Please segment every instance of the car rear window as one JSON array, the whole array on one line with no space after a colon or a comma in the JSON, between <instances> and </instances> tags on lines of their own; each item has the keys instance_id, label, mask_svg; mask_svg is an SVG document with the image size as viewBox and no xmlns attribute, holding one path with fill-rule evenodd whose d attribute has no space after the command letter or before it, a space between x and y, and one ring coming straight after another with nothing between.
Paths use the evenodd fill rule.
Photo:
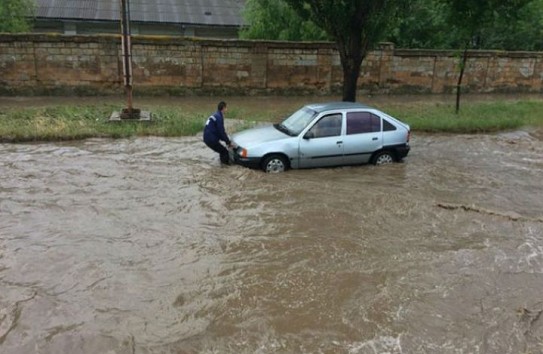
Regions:
<instances>
[{"instance_id":1,"label":"car rear window","mask_svg":"<svg viewBox=\"0 0 543 354\"><path fill-rule=\"evenodd\" d=\"M383 119L383 131L393 131L397 129L393 124L389 122L385 119Z\"/></svg>"},{"instance_id":2,"label":"car rear window","mask_svg":"<svg viewBox=\"0 0 543 354\"><path fill-rule=\"evenodd\" d=\"M347 135L364 133L377 132L381 131L381 118L378 116L368 112L348 112L347 115Z\"/></svg>"}]
</instances>

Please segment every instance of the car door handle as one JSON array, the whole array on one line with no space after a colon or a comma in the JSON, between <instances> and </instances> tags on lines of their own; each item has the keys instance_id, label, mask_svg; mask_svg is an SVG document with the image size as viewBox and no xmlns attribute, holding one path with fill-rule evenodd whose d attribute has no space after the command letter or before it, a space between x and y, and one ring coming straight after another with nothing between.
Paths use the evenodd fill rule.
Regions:
<instances>
[{"instance_id":1,"label":"car door handle","mask_svg":"<svg viewBox=\"0 0 543 354\"><path fill-rule=\"evenodd\" d=\"M342 141L337 141L337 144L342 144L344 142Z\"/></svg>"},{"instance_id":2,"label":"car door handle","mask_svg":"<svg viewBox=\"0 0 543 354\"><path fill-rule=\"evenodd\" d=\"M373 141L378 140L378 137L373 137L372 139Z\"/></svg>"}]
</instances>

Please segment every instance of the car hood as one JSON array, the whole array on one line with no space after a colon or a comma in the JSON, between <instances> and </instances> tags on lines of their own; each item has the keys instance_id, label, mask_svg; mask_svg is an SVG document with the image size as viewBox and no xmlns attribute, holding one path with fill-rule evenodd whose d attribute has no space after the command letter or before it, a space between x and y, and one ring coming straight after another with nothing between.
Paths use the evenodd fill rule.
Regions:
<instances>
[{"instance_id":1,"label":"car hood","mask_svg":"<svg viewBox=\"0 0 543 354\"><path fill-rule=\"evenodd\" d=\"M283 139L288 138L288 135L278 130L272 125L268 125L266 126L258 127L241 131L232 135L232 140L237 144L242 147L247 147L262 143Z\"/></svg>"}]
</instances>

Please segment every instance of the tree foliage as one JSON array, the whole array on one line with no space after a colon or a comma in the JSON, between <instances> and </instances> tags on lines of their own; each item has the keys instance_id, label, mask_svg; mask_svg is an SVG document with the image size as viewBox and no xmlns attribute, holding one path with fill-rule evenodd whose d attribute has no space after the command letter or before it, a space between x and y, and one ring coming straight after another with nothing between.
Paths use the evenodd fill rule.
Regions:
<instances>
[{"instance_id":1,"label":"tree foliage","mask_svg":"<svg viewBox=\"0 0 543 354\"><path fill-rule=\"evenodd\" d=\"M543 0L339 0L247 0L246 19L250 27L243 32L244 38L291 40L304 40L329 39L335 42L339 52L344 75L343 88L343 100L354 101L356 97L356 89L361 64L367 53L382 39L394 42L397 47L428 49L457 49L461 51L457 87L457 113L459 109L462 81L470 49L537 50L543 50Z\"/></svg>"},{"instance_id":2,"label":"tree foliage","mask_svg":"<svg viewBox=\"0 0 543 354\"><path fill-rule=\"evenodd\" d=\"M454 20L451 16L453 12L457 14L462 8L459 4L453 7L451 1L437 0L409 0L404 3L405 8L395 18L391 19L389 27L384 35L383 40L393 42L399 48L438 49L462 49L465 43L464 32L465 24L463 15ZM481 3L477 1L464 1L471 7L463 7L467 10L474 6L485 5L490 11L481 18L471 16L479 27L478 34L474 37L473 48L484 49L542 51L543 47L543 0L535 0L516 2L505 1L507 11L503 11L502 1L495 1L490 4L485 0ZM302 20L299 16L285 0L246 0L245 21L250 25L242 33L243 38L302 41L307 40L323 40L331 39L310 20Z\"/></svg>"},{"instance_id":3,"label":"tree foliage","mask_svg":"<svg viewBox=\"0 0 543 354\"><path fill-rule=\"evenodd\" d=\"M484 0L480 1L460 0L413 0L407 13L400 18L396 25L387 35L387 39L402 48L437 49L464 49L467 37L470 42L470 47L480 49L517 50L543 50L543 0Z\"/></svg>"},{"instance_id":4,"label":"tree foliage","mask_svg":"<svg viewBox=\"0 0 543 354\"><path fill-rule=\"evenodd\" d=\"M35 0L0 0L0 32L6 32L10 33L21 32L27 32L32 28L31 23L31 19L34 15L35 7Z\"/></svg>"},{"instance_id":5,"label":"tree foliage","mask_svg":"<svg viewBox=\"0 0 543 354\"><path fill-rule=\"evenodd\" d=\"M480 0L476 1L470 0L439 0L448 7L448 15L445 20L451 27L456 29L460 42L471 42L471 47L479 47L484 40L483 36L485 29L491 29L497 23L508 24L513 22L518 19L519 10L534 0Z\"/></svg>"},{"instance_id":6,"label":"tree foliage","mask_svg":"<svg viewBox=\"0 0 543 354\"><path fill-rule=\"evenodd\" d=\"M325 32L309 20L303 20L284 0L247 0L243 14L247 26L240 32L240 37L244 39L258 39L275 40L298 41L326 40L330 39Z\"/></svg>"},{"instance_id":7,"label":"tree foliage","mask_svg":"<svg viewBox=\"0 0 543 354\"><path fill-rule=\"evenodd\" d=\"M498 20L506 21L504 23L512 22L518 18L518 10L529 4L533 0L480 0L476 1L470 0L439 0L446 4L449 10L446 21L457 33L460 42L459 45L463 52L459 67L460 71L457 83L456 94L456 113L459 112L462 81L470 49L479 48L484 40L484 30L492 26Z\"/></svg>"},{"instance_id":8,"label":"tree foliage","mask_svg":"<svg viewBox=\"0 0 543 354\"><path fill-rule=\"evenodd\" d=\"M543 0L533 0L514 4L515 8L510 7L500 13L495 13L488 25L481 28L480 33L480 37L479 48L511 50L538 51L543 50Z\"/></svg>"},{"instance_id":9,"label":"tree foliage","mask_svg":"<svg viewBox=\"0 0 543 354\"><path fill-rule=\"evenodd\" d=\"M385 37L387 41L394 43L396 47L403 48L419 48L417 49L430 48L435 49L449 47L450 40L455 37L454 33L445 21L446 5L440 1L432 0L413 0L407 5L407 9L395 22L392 27L387 33Z\"/></svg>"},{"instance_id":10,"label":"tree foliage","mask_svg":"<svg viewBox=\"0 0 543 354\"><path fill-rule=\"evenodd\" d=\"M302 19L311 21L324 31L336 44L339 53L343 71L343 101L355 101L358 77L360 73L360 67L369 50L373 48L380 40L391 22L395 19L396 13L408 0L315 0L311 1L297 0L283 0L293 8Z\"/></svg>"}]
</instances>

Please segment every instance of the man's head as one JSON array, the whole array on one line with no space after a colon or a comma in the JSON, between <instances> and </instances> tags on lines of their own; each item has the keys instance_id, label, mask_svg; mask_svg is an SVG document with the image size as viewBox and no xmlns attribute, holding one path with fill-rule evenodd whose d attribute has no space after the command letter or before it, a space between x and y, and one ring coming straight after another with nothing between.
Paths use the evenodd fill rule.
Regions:
<instances>
[{"instance_id":1,"label":"man's head","mask_svg":"<svg viewBox=\"0 0 543 354\"><path fill-rule=\"evenodd\" d=\"M223 112L226 108L227 106L226 102L222 101L218 104L218 111L219 111Z\"/></svg>"}]
</instances>

